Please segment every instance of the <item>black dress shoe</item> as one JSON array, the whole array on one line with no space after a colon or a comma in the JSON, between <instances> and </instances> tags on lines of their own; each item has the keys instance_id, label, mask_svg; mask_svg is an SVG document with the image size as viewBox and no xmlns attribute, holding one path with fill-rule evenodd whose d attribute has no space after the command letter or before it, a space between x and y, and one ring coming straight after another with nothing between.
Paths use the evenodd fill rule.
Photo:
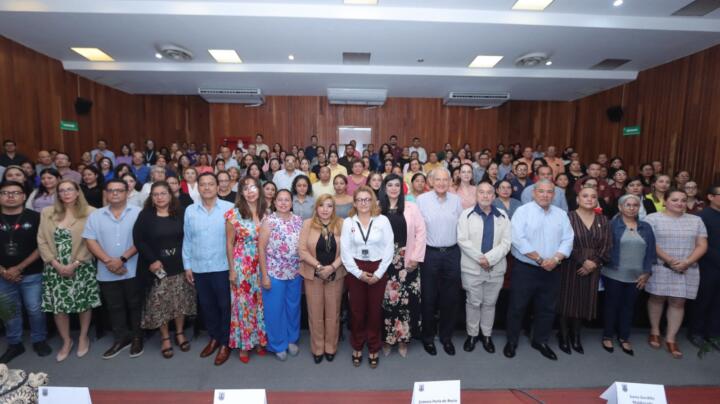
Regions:
<instances>
[{"instance_id":1,"label":"black dress shoe","mask_svg":"<svg viewBox=\"0 0 720 404\"><path fill-rule=\"evenodd\" d=\"M696 335L688 335L688 339L691 343L693 345L697 348L700 349L702 348L705 342L705 340L702 336Z\"/></svg>"},{"instance_id":2,"label":"black dress shoe","mask_svg":"<svg viewBox=\"0 0 720 404\"><path fill-rule=\"evenodd\" d=\"M434 342L429 342L431 343L423 343L423 347L428 354L432 356L433 356L437 355L437 351Z\"/></svg>"},{"instance_id":3,"label":"black dress shoe","mask_svg":"<svg viewBox=\"0 0 720 404\"><path fill-rule=\"evenodd\" d=\"M571 346L573 350L580 354L584 354L584 350L581 341L580 335L575 335L571 340Z\"/></svg>"},{"instance_id":4,"label":"black dress shoe","mask_svg":"<svg viewBox=\"0 0 720 404\"><path fill-rule=\"evenodd\" d=\"M324 355L325 359L329 362L332 362L334 360L335 354L325 353Z\"/></svg>"},{"instance_id":5,"label":"black dress shoe","mask_svg":"<svg viewBox=\"0 0 720 404\"><path fill-rule=\"evenodd\" d=\"M495 347L492 338L488 336L488 337L483 336L482 338L481 336L482 345L486 352L491 353L495 353Z\"/></svg>"},{"instance_id":6,"label":"black dress shoe","mask_svg":"<svg viewBox=\"0 0 720 404\"><path fill-rule=\"evenodd\" d=\"M7 349L4 354L0 358L0 363L8 364L10 361L24 353L25 351L24 345L21 343L16 344L12 344L8 345Z\"/></svg>"},{"instance_id":7,"label":"black dress shoe","mask_svg":"<svg viewBox=\"0 0 720 404\"><path fill-rule=\"evenodd\" d=\"M314 363L317 364L321 363L323 359L323 355L313 355Z\"/></svg>"},{"instance_id":8,"label":"black dress shoe","mask_svg":"<svg viewBox=\"0 0 720 404\"><path fill-rule=\"evenodd\" d=\"M43 357L50 355L52 351L52 349L47 343L44 339L43 341L40 341L33 343L33 349L36 353L38 356Z\"/></svg>"},{"instance_id":9,"label":"black dress shoe","mask_svg":"<svg viewBox=\"0 0 720 404\"><path fill-rule=\"evenodd\" d=\"M557 335L558 339L558 346L560 350L568 355L572 353L567 337L563 337L561 333Z\"/></svg>"},{"instance_id":10,"label":"black dress shoe","mask_svg":"<svg viewBox=\"0 0 720 404\"><path fill-rule=\"evenodd\" d=\"M531 343L532 348L533 348L539 351L542 355L548 359L553 360L557 360L556 354L553 351L547 344L542 344L534 342Z\"/></svg>"},{"instance_id":11,"label":"black dress shoe","mask_svg":"<svg viewBox=\"0 0 720 404\"><path fill-rule=\"evenodd\" d=\"M517 343L507 342L504 348L503 352L506 358L511 358L515 357L517 345Z\"/></svg>"},{"instance_id":12,"label":"black dress shoe","mask_svg":"<svg viewBox=\"0 0 720 404\"><path fill-rule=\"evenodd\" d=\"M467 336L467 337L463 345L463 350L467 352L472 352L475 348L475 346L479 338L477 336L475 337L471 336Z\"/></svg>"},{"instance_id":13,"label":"black dress shoe","mask_svg":"<svg viewBox=\"0 0 720 404\"><path fill-rule=\"evenodd\" d=\"M453 356L455 355L455 349L454 344L450 341L448 341L443 343L443 348L446 354Z\"/></svg>"}]
</instances>

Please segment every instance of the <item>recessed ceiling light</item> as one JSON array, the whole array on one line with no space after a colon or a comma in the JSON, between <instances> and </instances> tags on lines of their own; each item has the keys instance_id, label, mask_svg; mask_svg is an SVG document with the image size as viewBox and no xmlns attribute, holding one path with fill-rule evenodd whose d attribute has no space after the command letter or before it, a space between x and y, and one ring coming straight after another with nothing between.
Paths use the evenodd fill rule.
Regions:
<instances>
[{"instance_id":1,"label":"recessed ceiling light","mask_svg":"<svg viewBox=\"0 0 720 404\"><path fill-rule=\"evenodd\" d=\"M545 62L546 67L547 66L550 66L554 63L550 60L549 60Z\"/></svg>"},{"instance_id":2,"label":"recessed ceiling light","mask_svg":"<svg viewBox=\"0 0 720 404\"><path fill-rule=\"evenodd\" d=\"M230 50L220 49L209 49L208 51L215 60L219 63L243 63L236 51L231 49Z\"/></svg>"},{"instance_id":3,"label":"recessed ceiling light","mask_svg":"<svg viewBox=\"0 0 720 404\"><path fill-rule=\"evenodd\" d=\"M163 57L161 53L157 52L155 54L155 58L160 59L164 58Z\"/></svg>"},{"instance_id":4,"label":"recessed ceiling light","mask_svg":"<svg viewBox=\"0 0 720 404\"><path fill-rule=\"evenodd\" d=\"M515 4L513 5L512 9L515 10L542 11L547 7L555 0L517 0Z\"/></svg>"},{"instance_id":5,"label":"recessed ceiling light","mask_svg":"<svg viewBox=\"0 0 720 404\"><path fill-rule=\"evenodd\" d=\"M618 7L622 5L623 5L624 1L622 0L616 0L613 2L613 6Z\"/></svg>"},{"instance_id":6,"label":"recessed ceiling light","mask_svg":"<svg viewBox=\"0 0 720 404\"><path fill-rule=\"evenodd\" d=\"M378 0L343 0L344 4L349 5L376 5L378 4Z\"/></svg>"},{"instance_id":7,"label":"recessed ceiling light","mask_svg":"<svg viewBox=\"0 0 720 404\"><path fill-rule=\"evenodd\" d=\"M469 65L470 68L491 68L495 66L499 61L503 59L503 56L478 55Z\"/></svg>"},{"instance_id":8,"label":"recessed ceiling light","mask_svg":"<svg viewBox=\"0 0 720 404\"><path fill-rule=\"evenodd\" d=\"M292 61L296 59L295 58L293 54L289 54L291 55L288 55L288 59Z\"/></svg>"},{"instance_id":9,"label":"recessed ceiling light","mask_svg":"<svg viewBox=\"0 0 720 404\"><path fill-rule=\"evenodd\" d=\"M91 61L103 61L101 62L115 61L112 57L100 49L98 48L90 48L74 47L70 49L79 54L87 59Z\"/></svg>"}]
</instances>

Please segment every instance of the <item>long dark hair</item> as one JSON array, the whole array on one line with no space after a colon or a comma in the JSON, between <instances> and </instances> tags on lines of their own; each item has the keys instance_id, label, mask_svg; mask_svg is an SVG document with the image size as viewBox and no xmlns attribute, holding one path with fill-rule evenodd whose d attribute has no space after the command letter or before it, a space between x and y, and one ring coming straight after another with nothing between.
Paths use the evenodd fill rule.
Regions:
<instances>
[{"instance_id":1,"label":"long dark hair","mask_svg":"<svg viewBox=\"0 0 720 404\"><path fill-rule=\"evenodd\" d=\"M156 210L152 200L152 194L155 189L161 187L166 189L170 196L170 202L168 208L168 213L170 217L178 217L181 211L181 206L179 201L172 191L169 185L166 181L157 181L152 184L150 191L150 195L145 201L144 206L144 210L155 212Z\"/></svg>"},{"instance_id":2,"label":"long dark hair","mask_svg":"<svg viewBox=\"0 0 720 404\"><path fill-rule=\"evenodd\" d=\"M256 207L256 213L259 219L263 218L267 209L267 202L266 202L262 186L260 180L249 176L245 176L238 182L238 192L235 205L243 219L252 219L252 213L248 203L243 194L243 187L251 183L250 185L255 185L258 190L258 199Z\"/></svg>"},{"instance_id":3,"label":"long dark hair","mask_svg":"<svg viewBox=\"0 0 720 404\"><path fill-rule=\"evenodd\" d=\"M40 174L40 178L42 179L42 175L49 174L57 178L58 182L58 185L61 180L62 180L62 176L60 174L56 169L52 168L47 168L42 170ZM49 190L44 187L41 180L39 185L37 195L36 193L36 198L43 195L47 195L49 194Z\"/></svg>"},{"instance_id":4,"label":"long dark hair","mask_svg":"<svg viewBox=\"0 0 720 404\"><path fill-rule=\"evenodd\" d=\"M386 191L386 187L389 182L396 180L400 182L400 186L401 188L397 203L397 214L403 214L404 210L404 194L402 189L403 185L403 179L399 176L395 174L388 174L385 178L380 189L379 195L378 199L380 204L382 214L387 215L390 209L390 203L389 198Z\"/></svg>"}]
</instances>

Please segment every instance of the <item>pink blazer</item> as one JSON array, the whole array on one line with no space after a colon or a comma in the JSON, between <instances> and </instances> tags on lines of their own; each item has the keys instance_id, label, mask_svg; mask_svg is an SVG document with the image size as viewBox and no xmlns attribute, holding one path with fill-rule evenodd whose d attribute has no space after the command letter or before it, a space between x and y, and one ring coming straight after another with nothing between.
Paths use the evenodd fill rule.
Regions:
<instances>
[{"instance_id":1,"label":"pink blazer","mask_svg":"<svg viewBox=\"0 0 720 404\"><path fill-rule=\"evenodd\" d=\"M424 219L416 204L412 202L405 201L404 210L404 216L407 226L407 239L405 255L405 260L412 260L418 262L423 262L426 248L426 229Z\"/></svg>"}]
</instances>

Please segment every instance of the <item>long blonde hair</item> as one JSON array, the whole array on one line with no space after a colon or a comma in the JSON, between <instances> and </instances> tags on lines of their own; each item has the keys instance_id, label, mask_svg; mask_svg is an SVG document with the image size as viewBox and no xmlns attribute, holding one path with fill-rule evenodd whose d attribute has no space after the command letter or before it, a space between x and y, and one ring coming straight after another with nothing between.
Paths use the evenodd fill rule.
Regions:
<instances>
[{"instance_id":1,"label":"long blonde hair","mask_svg":"<svg viewBox=\"0 0 720 404\"><path fill-rule=\"evenodd\" d=\"M323 230L324 226L317 214L318 207L322 205L325 201L330 200L332 203L333 208L329 223L327 227L330 231L334 233L338 233L341 231L342 225L343 220L336 215L335 205L336 206L334 198L329 194L322 194L317 198L314 206L313 215L311 219L312 227Z\"/></svg>"},{"instance_id":2,"label":"long blonde hair","mask_svg":"<svg viewBox=\"0 0 720 404\"><path fill-rule=\"evenodd\" d=\"M64 184L72 184L78 194L75 204L74 211L74 216L77 220L88 216L90 212L89 206L79 185L71 180L61 180L56 187L56 196L53 207L53 216L56 221L60 221L64 219L66 211L65 207L61 200L59 190L60 186Z\"/></svg>"}]
</instances>

